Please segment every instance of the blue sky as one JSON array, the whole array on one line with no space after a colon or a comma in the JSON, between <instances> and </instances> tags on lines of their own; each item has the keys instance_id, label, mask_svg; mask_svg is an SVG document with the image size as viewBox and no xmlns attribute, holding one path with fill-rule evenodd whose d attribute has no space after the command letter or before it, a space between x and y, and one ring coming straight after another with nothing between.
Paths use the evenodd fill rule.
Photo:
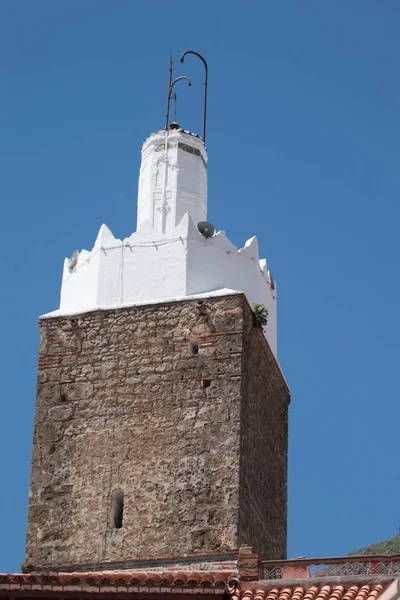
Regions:
<instances>
[{"instance_id":1,"label":"blue sky","mask_svg":"<svg viewBox=\"0 0 400 600\"><path fill-rule=\"evenodd\" d=\"M0 571L18 571L23 558L39 334L37 316L58 307L63 258L78 248L91 248L102 221L119 237L126 237L135 229L137 182L141 144L149 133L163 127L169 52L176 58L176 74L189 74L194 87L179 89L178 120L184 127L201 133L202 67L193 57L181 68L177 59L189 47L204 54L210 67L207 145L209 153L209 220L240 246L255 233L278 285L279 361L291 388L289 498L289 557L340 555L396 534L400 525L398 451L400 406L398 386L400 325L398 312L399 278L400 113L399 108L400 4L395 0L221 2L157 2L85 0L4 0L0 4L0 194L2 201L1 381L0 466L2 477L0 500Z\"/></svg>"}]
</instances>

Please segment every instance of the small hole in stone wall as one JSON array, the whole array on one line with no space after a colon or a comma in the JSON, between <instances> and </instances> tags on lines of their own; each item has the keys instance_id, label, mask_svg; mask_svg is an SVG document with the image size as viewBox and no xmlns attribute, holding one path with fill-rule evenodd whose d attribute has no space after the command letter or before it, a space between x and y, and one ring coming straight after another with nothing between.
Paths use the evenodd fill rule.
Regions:
<instances>
[{"instance_id":1,"label":"small hole in stone wall","mask_svg":"<svg viewBox=\"0 0 400 600\"><path fill-rule=\"evenodd\" d=\"M61 402L65 402L67 401L67 397L65 393L61 393L60 396L60 400Z\"/></svg>"},{"instance_id":2,"label":"small hole in stone wall","mask_svg":"<svg viewBox=\"0 0 400 600\"><path fill-rule=\"evenodd\" d=\"M111 501L110 522L110 527L114 529L118 529L122 528L123 521L124 501L124 495L122 490L117 490L113 492Z\"/></svg>"},{"instance_id":3,"label":"small hole in stone wall","mask_svg":"<svg viewBox=\"0 0 400 600\"><path fill-rule=\"evenodd\" d=\"M56 450L56 446L53 444L52 444L49 449L49 453L50 455L54 454L55 450Z\"/></svg>"},{"instance_id":4,"label":"small hole in stone wall","mask_svg":"<svg viewBox=\"0 0 400 600\"><path fill-rule=\"evenodd\" d=\"M199 350L199 345L197 339L190 339L188 343L189 352L194 355L198 354Z\"/></svg>"},{"instance_id":5,"label":"small hole in stone wall","mask_svg":"<svg viewBox=\"0 0 400 600\"><path fill-rule=\"evenodd\" d=\"M203 388L207 388L211 385L212 379L213 378L202 378L201 381L201 387Z\"/></svg>"}]
</instances>

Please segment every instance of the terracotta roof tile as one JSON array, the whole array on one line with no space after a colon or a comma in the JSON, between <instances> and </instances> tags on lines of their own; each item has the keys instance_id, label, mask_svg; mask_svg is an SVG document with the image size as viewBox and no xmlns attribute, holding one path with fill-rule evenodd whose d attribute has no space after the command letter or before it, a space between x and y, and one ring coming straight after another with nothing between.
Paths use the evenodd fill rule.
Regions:
<instances>
[{"instance_id":1,"label":"terracotta roof tile","mask_svg":"<svg viewBox=\"0 0 400 600\"><path fill-rule=\"evenodd\" d=\"M63 591L68 591L69 588L78 586L83 589L90 587L90 591L96 591L92 588L105 589L116 588L137 586L147 588L163 588L163 593L168 587L172 591L177 588L193 588L197 587L211 589L216 591L223 590L228 586L237 583L237 573L233 571L122 571L97 571L95 572L81 572L48 574L40 573L18 574L0 574L0 592L9 588L12 583L13 590L34 588L37 592L38 587L50 589L63 587Z\"/></svg>"},{"instance_id":2,"label":"terracotta roof tile","mask_svg":"<svg viewBox=\"0 0 400 600\"><path fill-rule=\"evenodd\" d=\"M346 584L337 585L315 584L308 587L300 585L279 586L271 587L264 585L255 583L251 584L247 583L242 583L236 589L232 591L232 600L377 600L383 591L387 584L376 583L361 585L344 585Z\"/></svg>"}]
</instances>

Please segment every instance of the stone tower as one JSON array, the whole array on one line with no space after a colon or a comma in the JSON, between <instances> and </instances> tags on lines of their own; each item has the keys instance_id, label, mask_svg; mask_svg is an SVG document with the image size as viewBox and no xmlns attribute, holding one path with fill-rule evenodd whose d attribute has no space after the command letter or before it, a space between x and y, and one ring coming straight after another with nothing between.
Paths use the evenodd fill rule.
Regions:
<instances>
[{"instance_id":1,"label":"stone tower","mask_svg":"<svg viewBox=\"0 0 400 600\"><path fill-rule=\"evenodd\" d=\"M38 378L25 567L26 571L47 570L122 568L135 559L202 554L229 555L245 542L265 559L286 557L287 439L289 392L276 359L276 289L265 260L259 260L256 237L238 250L221 230L212 237L202 235L196 225L207 218L207 153L201 138L178 128L151 135L143 146L139 186L137 231L124 240L117 240L104 224L91 251L83 250L65 261L59 310L41 317ZM264 331L256 326L251 306L254 302L268 307L269 321Z\"/></svg>"}]
</instances>

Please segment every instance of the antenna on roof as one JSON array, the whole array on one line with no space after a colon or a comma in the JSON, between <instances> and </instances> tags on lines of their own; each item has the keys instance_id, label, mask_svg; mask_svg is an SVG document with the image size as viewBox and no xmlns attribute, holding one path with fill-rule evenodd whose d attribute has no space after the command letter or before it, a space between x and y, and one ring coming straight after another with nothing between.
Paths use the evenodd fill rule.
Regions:
<instances>
[{"instance_id":1,"label":"antenna on roof","mask_svg":"<svg viewBox=\"0 0 400 600\"><path fill-rule=\"evenodd\" d=\"M169 82L168 87L167 104L166 113L165 130L168 130L169 121L170 103L172 95L173 86L180 80L187 80L189 88L191 86L191 82L189 78L185 76L181 76L177 78L172 81L172 66L173 64L172 55L170 55L169 66Z\"/></svg>"},{"instance_id":2,"label":"antenna on roof","mask_svg":"<svg viewBox=\"0 0 400 600\"><path fill-rule=\"evenodd\" d=\"M176 116L177 100L177 94L175 93L173 94L174 106L174 121L176 124L177 120Z\"/></svg>"},{"instance_id":3,"label":"antenna on roof","mask_svg":"<svg viewBox=\"0 0 400 600\"><path fill-rule=\"evenodd\" d=\"M165 130L169 129L168 128L169 112L170 92L172 80L172 71L173 63L172 54L170 54L169 63L169 76L168 85L167 100L166 117L165 126Z\"/></svg>"}]
</instances>

